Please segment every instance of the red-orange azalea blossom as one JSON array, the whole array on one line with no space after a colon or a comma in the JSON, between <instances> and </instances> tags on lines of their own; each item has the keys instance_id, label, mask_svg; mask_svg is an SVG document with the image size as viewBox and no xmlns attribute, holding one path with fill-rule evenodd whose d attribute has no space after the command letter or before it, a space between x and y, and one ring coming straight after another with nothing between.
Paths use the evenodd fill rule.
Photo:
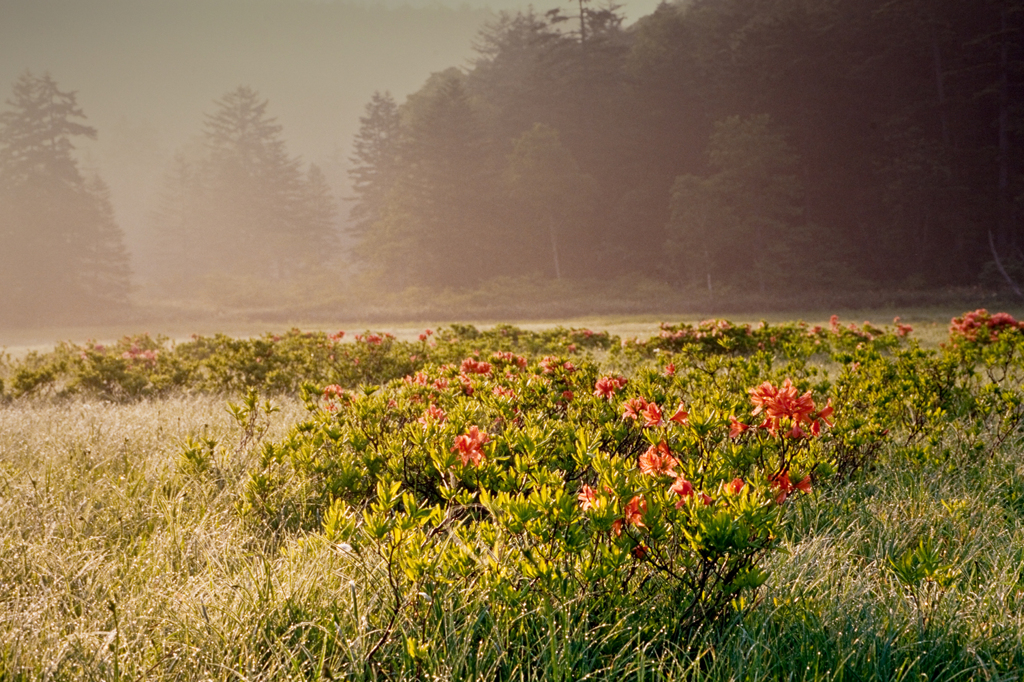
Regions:
<instances>
[{"instance_id":1,"label":"red-orange azalea blossom","mask_svg":"<svg viewBox=\"0 0 1024 682\"><path fill-rule=\"evenodd\" d=\"M678 476L673 484L670 488L670 492L676 493L680 498L676 505L677 510L686 504L695 493L692 483L688 481L682 476Z\"/></svg>"},{"instance_id":2,"label":"red-orange azalea blossom","mask_svg":"<svg viewBox=\"0 0 1024 682\"><path fill-rule=\"evenodd\" d=\"M650 427L655 427L660 426L664 423L660 407L655 402L651 402L646 405L641 414L645 421L645 426Z\"/></svg>"},{"instance_id":3,"label":"red-orange azalea blossom","mask_svg":"<svg viewBox=\"0 0 1024 682\"><path fill-rule=\"evenodd\" d=\"M678 464L678 461L673 456L666 442L663 441L657 445L650 446L646 452L639 456L639 467L642 473L652 476L663 475L676 476L674 469Z\"/></svg>"},{"instance_id":4,"label":"red-orange azalea blossom","mask_svg":"<svg viewBox=\"0 0 1024 682\"><path fill-rule=\"evenodd\" d=\"M647 511L647 501L641 496L634 496L627 504L623 510L625 523L628 525L634 525L641 528L647 528L643 522L643 517Z\"/></svg>"},{"instance_id":5,"label":"red-orange azalea blossom","mask_svg":"<svg viewBox=\"0 0 1024 682\"><path fill-rule=\"evenodd\" d=\"M489 374L491 370L491 366L490 363L477 361L472 358L465 358L461 364L460 371L464 374Z\"/></svg>"},{"instance_id":6,"label":"red-orange azalea blossom","mask_svg":"<svg viewBox=\"0 0 1024 682\"><path fill-rule=\"evenodd\" d=\"M581 491L577 497L581 506L581 510L585 512L595 507L596 505L596 490L588 485L584 484Z\"/></svg>"},{"instance_id":7,"label":"red-orange azalea blossom","mask_svg":"<svg viewBox=\"0 0 1024 682\"><path fill-rule=\"evenodd\" d=\"M736 416L730 416L730 428L729 437L734 439L739 437L743 433L748 430L750 426L737 420Z\"/></svg>"},{"instance_id":8,"label":"red-orange azalea blossom","mask_svg":"<svg viewBox=\"0 0 1024 682\"><path fill-rule=\"evenodd\" d=\"M782 504L790 494L797 490L804 492L810 492L811 488L811 477L808 475L796 484L792 484L790 480L788 471L784 471L779 474L771 478L772 485L778 492L776 498L777 504Z\"/></svg>"},{"instance_id":9,"label":"red-orange azalea blossom","mask_svg":"<svg viewBox=\"0 0 1024 682\"><path fill-rule=\"evenodd\" d=\"M459 452L462 465L465 466L471 463L475 466L479 466L484 459L484 454L481 447L490 440L489 435L485 432L481 432L477 426L472 425L466 433L456 438L453 449Z\"/></svg>"},{"instance_id":10,"label":"red-orange azalea blossom","mask_svg":"<svg viewBox=\"0 0 1024 682\"><path fill-rule=\"evenodd\" d=\"M610 399L619 390L624 387L627 382L626 378L611 376L599 377L595 384L594 395L605 399Z\"/></svg>"},{"instance_id":11,"label":"red-orange azalea blossom","mask_svg":"<svg viewBox=\"0 0 1024 682\"><path fill-rule=\"evenodd\" d=\"M622 406L624 419L630 419L634 420L638 419L647 407L648 403L643 397L635 397L624 402Z\"/></svg>"},{"instance_id":12,"label":"red-orange azalea blossom","mask_svg":"<svg viewBox=\"0 0 1024 682\"><path fill-rule=\"evenodd\" d=\"M683 402L680 403L676 410L670 418L669 416L669 421L671 421L681 425L686 425L688 422L688 413Z\"/></svg>"},{"instance_id":13,"label":"red-orange azalea blossom","mask_svg":"<svg viewBox=\"0 0 1024 682\"><path fill-rule=\"evenodd\" d=\"M767 381L756 387L748 390L751 402L755 406L752 415L765 414L765 418L759 428L765 428L773 435L777 435L783 419L790 419L795 427L802 423L811 423L815 407L810 390L800 396L788 377L778 389ZM802 436L803 432L797 428L790 433L796 437Z\"/></svg>"},{"instance_id":14,"label":"red-orange azalea blossom","mask_svg":"<svg viewBox=\"0 0 1024 682\"><path fill-rule=\"evenodd\" d=\"M440 408L432 404L417 421L425 426L433 422L438 423L443 423L446 419L446 413Z\"/></svg>"},{"instance_id":15,"label":"red-orange azalea blossom","mask_svg":"<svg viewBox=\"0 0 1024 682\"><path fill-rule=\"evenodd\" d=\"M725 490L726 493L734 495L740 493L743 488L745 484L741 478L737 477L725 485Z\"/></svg>"}]
</instances>

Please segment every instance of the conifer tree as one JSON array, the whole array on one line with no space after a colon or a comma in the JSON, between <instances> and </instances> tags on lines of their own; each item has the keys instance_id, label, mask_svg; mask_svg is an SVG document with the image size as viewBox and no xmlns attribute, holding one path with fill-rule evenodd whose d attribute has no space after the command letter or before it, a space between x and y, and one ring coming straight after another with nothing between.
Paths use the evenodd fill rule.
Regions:
<instances>
[{"instance_id":1,"label":"conifer tree","mask_svg":"<svg viewBox=\"0 0 1024 682\"><path fill-rule=\"evenodd\" d=\"M96 130L82 122L86 119L74 92L62 92L49 74L39 77L27 72L15 82L8 109L0 114L0 288L0 317L24 323L79 319L125 308L129 286L129 265L120 230L116 224L106 187L98 178L87 182L73 155L75 137L96 138Z\"/></svg>"},{"instance_id":2,"label":"conifer tree","mask_svg":"<svg viewBox=\"0 0 1024 682\"><path fill-rule=\"evenodd\" d=\"M351 179L354 204L349 215L356 233L365 233L381 216L387 193L396 180L399 165L398 150L401 127L398 107L390 93L375 92L366 107L364 116L360 117L360 128L353 141L353 153L350 159L352 165L348 172Z\"/></svg>"}]
</instances>

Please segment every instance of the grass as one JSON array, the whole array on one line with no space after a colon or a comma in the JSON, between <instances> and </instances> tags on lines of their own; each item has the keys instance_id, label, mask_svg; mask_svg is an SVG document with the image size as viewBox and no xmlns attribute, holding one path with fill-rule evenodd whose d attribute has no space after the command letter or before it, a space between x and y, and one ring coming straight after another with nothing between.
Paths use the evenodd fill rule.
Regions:
<instances>
[{"instance_id":1,"label":"grass","mask_svg":"<svg viewBox=\"0 0 1024 682\"><path fill-rule=\"evenodd\" d=\"M470 586L452 585L418 597L386 640L382 635L391 609L383 566L359 563L347 549L318 537L260 527L238 513L247 478L260 453L216 396L181 396L124 405L93 401L15 401L0 407L0 680L237 680L410 679L497 680L1024 680L1024 438L1020 433L984 455L961 453L953 442L917 452L917 460L885 461L853 481L820 489L788 506L781 548L769 562L770 580L731 622L683 636L648 624L649 604L608 615L597 605L571 599L556 609L521 612L504 609ZM948 583L900 581L893 563L927 541L954 572ZM266 439L279 439L306 414L299 401L278 397ZM187 437L213 438L221 445L207 470L197 470L180 456ZM603 318L563 323L626 332L653 323L633 318ZM910 311L902 316L916 328L947 328L949 312ZM396 661L397 675L386 679L372 661ZM877 315L841 314L845 320L878 319Z\"/></svg>"},{"instance_id":2,"label":"grass","mask_svg":"<svg viewBox=\"0 0 1024 682\"><path fill-rule=\"evenodd\" d=\"M124 405L89 402L8 405L0 415L0 595L0 671L5 679L258 680L375 678L365 659L378 637L387 598L377 575L361 575L343 548L248 527L235 512L253 450L234 450L241 437L219 399L203 397ZM926 462L913 471L884 467L861 481L816 493L792 507L783 544L759 603L724 629L675 642L667 633L640 633L642 611L621 614L611 627L590 629L591 605L570 602L552 613L498 613L470 590L443 592L420 606L442 615L438 631L423 632L414 617L399 626L404 635L427 643L419 674L437 679L592 680L942 679L1020 680L1024 671L1024 469L1016 442L982 463ZM922 536L935 538L960 573L947 592L926 583L913 590L896 579L889 560L913 548ZM227 446L211 472L199 477L178 465L178 442L195 433L221 439ZM269 437L277 437L302 414L298 404L281 401ZM400 636L382 652L395 657L404 643Z\"/></svg>"}]
</instances>

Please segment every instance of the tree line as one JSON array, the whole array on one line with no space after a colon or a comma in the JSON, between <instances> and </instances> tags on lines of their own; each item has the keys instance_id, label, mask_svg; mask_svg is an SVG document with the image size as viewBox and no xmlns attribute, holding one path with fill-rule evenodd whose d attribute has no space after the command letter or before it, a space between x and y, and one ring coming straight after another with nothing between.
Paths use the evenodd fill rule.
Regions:
<instances>
[{"instance_id":1,"label":"tree line","mask_svg":"<svg viewBox=\"0 0 1024 682\"><path fill-rule=\"evenodd\" d=\"M322 171L314 164L306 166L287 152L280 125L267 112L268 102L253 89L242 85L215 102L215 111L206 115L199 149L179 152L168 169L151 219L159 236L158 281L166 295L193 296L214 284L245 277L283 283L321 267L338 254L337 203ZM18 324L94 321L119 317L128 310L132 286L130 260L104 182L94 173L83 173L74 154L76 140L97 138L97 129L87 125L75 92L63 91L49 74L37 76L28 71L15 82L7 110L0 114L0 293L0 321Z\"/></svg>"},{"instance_id":2,"label":"tree line","mask_svg":"<svg viewBox=\"0 0 1024 682\"><path fill-rule=\"evenodd\" d=\"M353 151L357 255L387 283L471 286L497 274L536 273L544 277L651 277L709 291L772 291L870 284L920 287L975 283L1002 270L1024 275L1020 217L1024 204L1024 4L1018 0L869 0L852 4L833 0L700 0L666 4L627 28L615 8L596 8L584 0L565 12L503 14L480 34L472 67L437 73L401 106L384 93L369 102Z\"/></svg>"},{"instance_id":3,"label":"tree line","mask_svg":"<svg viewBox=\"0 0 1024 682\"><path fill-rule=\"evenodd\" d=\"M268 102L249 86L229 91L206 116L198 144L179 152L168 169L152 221L161 238L160 275L165 291L192 296L207 282L249 277L280 284L337 272L339 263L353 263L374 288L441 287L471 288L496 277L530 275L543 279L652 279L715 296L751 292L775 293L869 285L924 287L1024 279L1024 40L1024 0L773 0L699 0L667 5L627 27L616 8L577 0L564 11L502 13L479 33L473 64L436 73L401 104L386 92L370 99L352 145L348 220L344 222L323 171L288 154L281 125L268 113ZM62 91L51 77L25 74L16 83L0 124L0 319L85 315L126 306L130 289L129 259L102 180L80 170L73 154L75 140L96 137L71 92Z\"/></svg>"}]
</instances>

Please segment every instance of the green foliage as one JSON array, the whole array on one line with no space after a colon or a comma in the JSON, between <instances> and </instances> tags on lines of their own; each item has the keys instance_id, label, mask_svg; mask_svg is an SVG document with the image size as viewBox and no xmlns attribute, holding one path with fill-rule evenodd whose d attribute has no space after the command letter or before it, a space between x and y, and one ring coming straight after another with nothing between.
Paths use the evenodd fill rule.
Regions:
<instances>
[{"instance_id":1,"label":"green foliage","mask_svg":"<svg viewBox=\"0 0 1024 682\"><path fill-rule=\"evenodd\" d=\"M308 373L305 356L347 349L362 361L390 340L368 333L353 343L301 332L230 345L226 336L173 346L142 336L108 348L66 346L4 366L23 370L25 394L3 404L0 434L4 560L0 560L0 666L8 678L260 679L781 679L1013 679L1021 668L1024 476L1019 457L1020 331L1012 317L976 314L989 332L964 339L961 317L947 346L928 352L906 337L907 327L764 325L749 328L720 321L666 326L656 338L627 343L585 330L528 331L451 326L407 345L431 354L427 363L395 377L355 384L279 383L254 369L269 362L280 372ZM127 392L139 367L185 364L203 359L193 377L233 376L232 402L166 390L158 400L134 400ZM84 352L94 381L73 400L41 400L71 393ZM294 385L270 402L255 387ZM389 355L410 350L393 339ZM401 369L383 362L378 377Z\"/></svg>"},{"instance_id":2,"label":"green foliage","mask_svg":"<svg viewBox=\"0 0 1024 682\"><path fill-rule=\"evenodd\" d=\"M801 214L802 184L796 174L799 159L782 135L773 130L769 115L746 117L733 116L716 123L709 144L710 164L715 173L707 177L683 176L676 178L671 197L672 215L669 224L669 247L678 253L687 277L712 292L715 286L756 285L762 291L788 288L796 283L785 273L795 272L798 254L807 251L803 232L805 227L797 221Z\"/></svg>"}]
</instances>

